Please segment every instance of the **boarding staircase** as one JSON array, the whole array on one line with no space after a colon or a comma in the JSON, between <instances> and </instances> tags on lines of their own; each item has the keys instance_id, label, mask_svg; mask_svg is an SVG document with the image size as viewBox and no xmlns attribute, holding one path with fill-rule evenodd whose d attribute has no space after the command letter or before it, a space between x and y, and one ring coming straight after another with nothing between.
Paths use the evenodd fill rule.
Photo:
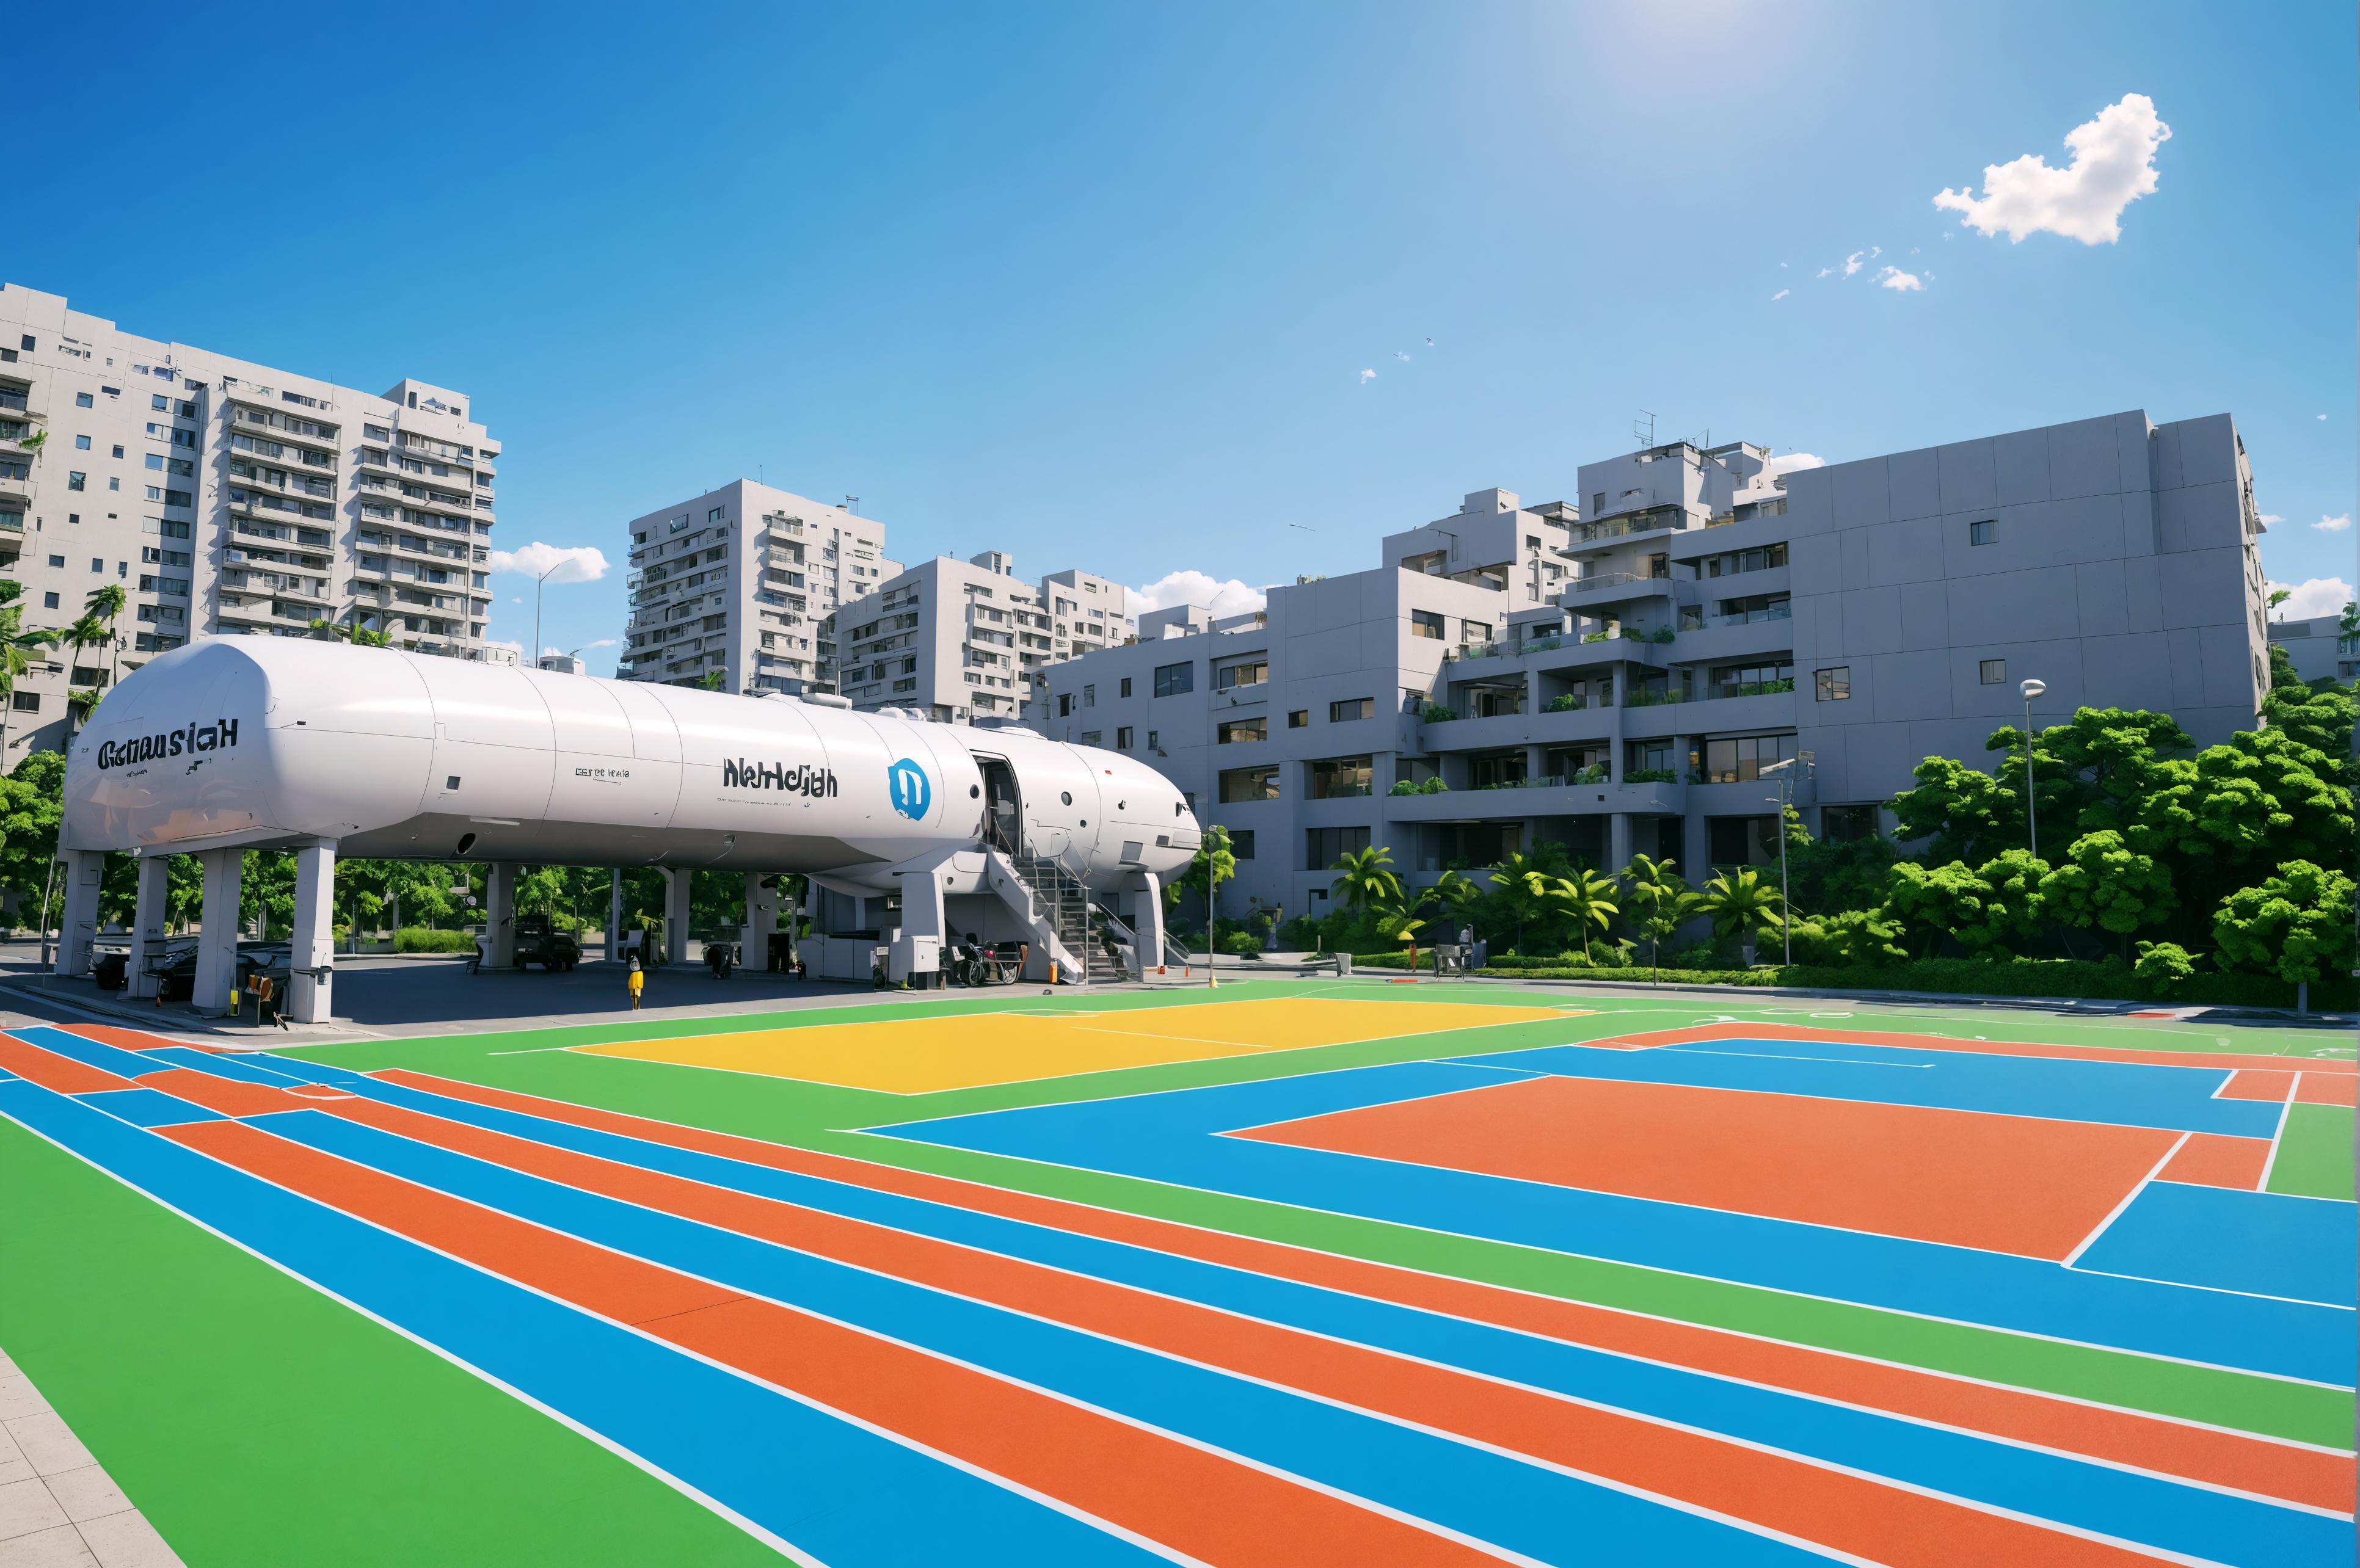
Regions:
<instances>
[{"instance_id":1,"label":"boarding staircase","mask_svg":"<svg viewBox=\"0 0 2360 1568\"><path fill-rule=\"evenodd\" d=\"M1054 858L1010 851L995 844L986 846L987 882L1027 927L1032 942L1056 967L1061 983L1085 985L1096 976L1089 957L1097 947L1092 931L1093 907L1084 884Z\"/></svg>"}]
</instances>

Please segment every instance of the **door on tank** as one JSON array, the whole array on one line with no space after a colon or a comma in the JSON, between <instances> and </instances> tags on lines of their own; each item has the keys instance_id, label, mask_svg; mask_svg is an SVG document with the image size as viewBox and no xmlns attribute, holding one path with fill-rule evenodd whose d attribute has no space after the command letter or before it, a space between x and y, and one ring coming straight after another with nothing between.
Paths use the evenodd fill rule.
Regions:
<instances>
[{"instance_id":1,"label":"door on tank","mask_svg":"<svg viewBox=\"0 0 2360 1568\"><path fill-rule=\"evenodd\" d=\"M1021 796L1015 778L1005 759L980 755L976 758L982 776L985 799L984 842L1012 855L1024 852Z\"/></svg>"}]
</instances>

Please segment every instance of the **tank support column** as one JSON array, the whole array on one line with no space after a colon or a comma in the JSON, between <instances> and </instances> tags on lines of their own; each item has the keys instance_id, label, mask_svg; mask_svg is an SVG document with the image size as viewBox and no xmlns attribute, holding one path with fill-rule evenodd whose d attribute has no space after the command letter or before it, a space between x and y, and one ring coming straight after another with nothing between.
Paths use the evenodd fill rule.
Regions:
<instances>
[{"instance_id":1,"label":"tank support column","mask_svg":"<svg viewBox=\"0 0 2360 1568\"><path fill-rule=\"evenodd\" d=\"M57 854L64 874L63 904L54 972L58 975L81 976L89 971L92 961L93 938L96 929L104 855L98 852L61 850Z\"/></svg>"},{"instance_id":2,"label":"tank support column","mask_svg":"<svg viewBox=\"0 0 2360 1568\"><path fill-rule=\"evenodd\" d=\"M664 933L666 960L673 964L684 964L692 910L693 868L664 869Z\"/></svg>"},{"instance_id":3,"label":"tank support column","mask_svg":"<svg viewBox=\"0 0 2360 1568\"><path fill-rule=\"evenodd\" d=\"M901 898L900 931L890 945L888 960L888 978L897 984L913 981L923 987L940 984L941 954L946 925L942 873L930 869L901 873L898 878Z\"/></svg>"},{"instance_id":4,"label":"tank support column","mask_svg":"<svg viewBox=\"0 0 2360 1568\"><path fill-rule=\"evenodd\" d=\"M201 852L198 857L202 871L202 924L192 990L192 1004L199 1012L225 1013L230 1009L230 993L237 987L236 961L242 889L243 851L235 847Z\"/></svg>"},{"instance_id":5,"label":"tank support column","mask_svg":"<svg viewBox=\"0 0 2360 1568\"><path fill-rule=\"evenodd\" d=\"M290 970L288 1017L294 1021L314 1023L329 1021L332 1005L333 926L336 847L333 844L318 844L296 849L296 882L290 960Z\"/></svg>"},{"instance_id":6,"label":"tank support column","mask_svg":"<svg viewBox=\"0 0 2360 1568\"><path fill-rule=\"evenodd\" d=\"M750 871L745 874L746 921L742 931L739 964L758 971L768 966L770 938L777 930L780 903L779 876Z\"/></svg>"},{"instance_id":7,"label":"tank support column","mask_svg":"<svg viewBox=\"0 0 2360 1568\"><path fill-rule=\"evenodd\" d=\"M486 883L484 968L508 969L516 967L515 909L515 889L519 866L511 862L494 862L488 866Z\"/></svg>"},{"instance_id":8,"label":"tank support column","mask_svg":"<svg viewBox=\"0 0 2360 1568\"><path fill-rule=\"evenodd\" d=\"M146 970L148 957L160 953L168 919L169 855L158 854L140 856L136 865L136 897L132 946L126 961L127 996L134 999L152 999L158 992L159 979Z\"/></svg>"},{"instance_id":9,"label":"tank support column","mask_svg":"<svg viewBox=\"0 0 2360 1568\"><path fill-rule=\"evenodd\" d=\"M1134 959L1141 977L1165 964L1163 920L1163 892L1159 877L1152 872L1135 871L1127 874L1122 890L1122 916L1131 927L1137 942Z\"/></svg>"},{"instance_id":10,"label":"tank support column","mask_svg":"<svg viewBox=\"0 0 2360 1568\"><path fill-rule=\"evenodd\" d=\"M623 874L617 866L610 872L610 898L606 926L605 960L616 963L621 956L621 943L623 915Z\"/></svg>"}]
</instances>

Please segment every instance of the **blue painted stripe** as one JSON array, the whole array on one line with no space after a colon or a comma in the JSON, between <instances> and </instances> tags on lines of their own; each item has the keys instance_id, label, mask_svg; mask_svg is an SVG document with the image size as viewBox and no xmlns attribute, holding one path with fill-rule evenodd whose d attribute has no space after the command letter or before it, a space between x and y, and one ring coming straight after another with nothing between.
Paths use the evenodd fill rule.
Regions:
<instances>
[{"instance_id":1,"label":"blue painted stripe","mask_svg":"<svg viewBox=\"0 0 2360 1568\"><path fill-rule=\"evenodd\" d=\"M13 1027L5 1032L18 1040L93 1067L131 1079L161 1070L152 1059L141 1052L127 1051L50 1026Z\"/></svg>"},{"instance_id":2,"label":"blue painted stripe","mask_svg":"<svg viewBox=\"0 0 2360 1568\"><path fill-rule=\"evenodd\" d=\"M269 1071L246 1059L206 1052L185 1047L168 1046L149 1049L140 1053L168 1065L192 1069L219 1078L278 1087L311 1082L287 1073Z\"/></svg>"},{"instance_id":3,"label":"blue painted stripe","mask_svg":"<svg viewBox=\"0 0 2360 1568\"><path fill-rule=\"evenodd\" d=\"M2078 1267L2224 1290L2256 1291L2351 1308L2355 1304L2355 1279L2360 1279L2360 1210L2352 1203L2157 1181L2149 1184L2082 1255Z\"/></svg>"},{"instance_id":4,"label":"blue painted stripe","mask_svg":"<svg viewBox=\"0 0 2360 1568\"><path fill-rule=\"evenodd\" d=\"M93 1092L73 1097L140 1127L154 1127L226 1118L213 1111L152 1088L143 1086L124 1090Z\"/></svg>"},{"instance_id":5,"label":"blue painted stripe","mask_svg":"<svg viewBox=\"0 0 2360 1568\"><path fill-rule=\"evenodd\" d=\"M2276 1128L2277 1107L2267 1103L2212 1098L2229 1074L2225 1069L1878 1047L1836 1042L1731 1039L1637 1051L1558 1046L1451 1060L1567 1076L1698 1086L2268 1138Z\"/></svg>"},{"instance_id":6,"label":"blue painted stripe","mask_svg":"<svg viewBox=\"0 0 2360 1568\"><path fill-rule=\"evenodd\" d=\"M1089 1334L556 1182L313 1110L260 1119L273 1133L658 1264L959 1358L1545 1559L1656 1557L1729 1563L1812 1561L1798 1549L1590 1482Z\"/></svg>"},{"instance_id":7,"label":"blue painted stripe","mask_svg":"<svg viewBox=\"0 0 2360 1568\"><path fill-rule=\"evenodd\" d=\"M1025 1568L1043 1563L1146 1563L1153 1555L1047 1508L632 1333L519 1288L29 1083L0 1084L0 1112L307 1279L374 1312L608 1438L837 1568L978 1561Z\"/></svg>"},{"instance_id":8,"label":"blue painted stripe","mask_svg":"<svg viewBox=\"0 0 2360 1568\"><path fill-rule=\"evenodd\" d=\"M1265 1084L1246 1083L1102 1102L1031 1107L880 1128L890 1136L1123 1175L1869 1305L2351 1387L2356 1347L2350 1315L2322 1307L2255 1300L2068 1270L2051 1262L1483 1175L1209 1135L1337 1110L1431 1094L1501 1078L1474 1069L1415 1064L1370 1068Z\"/></svg>"},{"instance_id":9,"label":"blue painted stripe","mask_svg":"<svg viewBox=\"0 0 2360 1568\"><path fill-rule=\"evenodd\" d=\"M1053 1228L378 1083L369 1092L388 1103L589 1155L909 1231L1426 1359L1803 1454L2047 1519L2224 1562L2344 1561L2354 1546L2351 1526L2279 1507L1885 1416L1389 1303Z\"/></svg>"}]
</instances>

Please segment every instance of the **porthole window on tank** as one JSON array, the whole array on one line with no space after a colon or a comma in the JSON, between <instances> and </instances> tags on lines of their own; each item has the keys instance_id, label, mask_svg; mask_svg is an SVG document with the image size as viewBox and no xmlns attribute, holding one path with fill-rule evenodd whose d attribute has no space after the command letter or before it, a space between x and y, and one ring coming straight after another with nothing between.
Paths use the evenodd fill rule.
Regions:
<instances>
[{"instance_id":1,"label":"porthole window on tank","mask_svg":"<svg viewBox=\"0 0 2360 1568\"><path fill-rule=\"evenodd\" d=\"M980 789L979 785L970 785L970 798L978 798L980 794Z\"/></svg>"},{"instance_id":2,"label":"porthole window on tank","mask_svg":"<svg viewBox=\"0 0 2360 1568\"><path fill-rule=\"evenodd\" d=\"M1063 804L1070 807L1073 803L1073 798L1070 792L1061 792L1061 798Z\"/></svg>"}]
</instances>

